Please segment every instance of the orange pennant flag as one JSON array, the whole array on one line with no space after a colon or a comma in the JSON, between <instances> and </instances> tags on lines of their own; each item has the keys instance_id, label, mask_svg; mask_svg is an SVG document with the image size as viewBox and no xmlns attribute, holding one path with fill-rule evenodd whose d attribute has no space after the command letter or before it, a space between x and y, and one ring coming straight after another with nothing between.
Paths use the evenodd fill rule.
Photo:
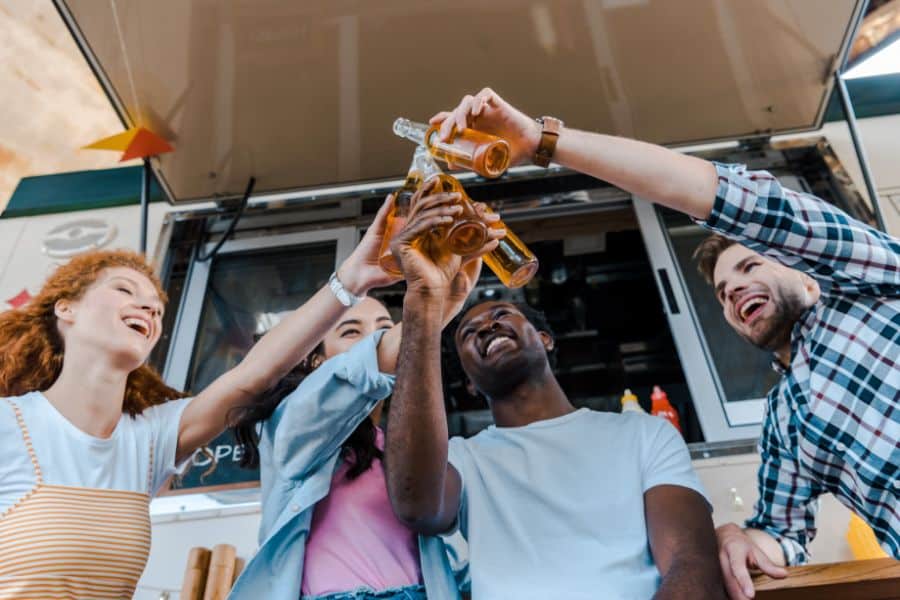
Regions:
<instances>
[{"instance_id":1,"label":"orange pennant flag","mask_svg":"<svg viewBox=\"0 0 900 600\"><path fill-rule=\"evenodd\" d=\"M110 150L124 152L119 162L137 158L143 158L173 151L173 147L165 140L144 127L133 127L124 132L97 141L83 148L88 149Z\"/></svg>"}]
</instances>

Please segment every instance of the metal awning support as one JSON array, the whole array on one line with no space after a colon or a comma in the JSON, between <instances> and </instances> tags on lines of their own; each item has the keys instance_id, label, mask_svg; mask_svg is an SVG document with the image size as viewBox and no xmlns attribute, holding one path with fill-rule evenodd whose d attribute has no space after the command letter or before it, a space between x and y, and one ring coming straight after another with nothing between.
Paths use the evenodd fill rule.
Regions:
<instances>
[{"instance_id":1,"label":"metal awning support","mask_svg":"<svg viewBox=\"0 0 900 600\"><path fill-rule=\"evenodd\" d=\"M882 231L887 231L884 219L880 209L879 201L866 154L858 133L855 111L843 75L846 70L852 46L852 40L856 39L866 14L869 2L866 0L858 14L856 20L852 25L851 43L845 51L834 74L835 85L840 99L842 108L849 130L851 138L874 214L878 228Z\"/></svg>"},{"instance_id":2,"label":"metal awning support","mask_svg":"<svg viewBox=\"0 0 900 600\"><path fill-rule=\"evenodd\" d=\"M841 71L837 71L834 76L836 86L850 134L872 207L878 228L882 231L886 231L885 221L881 212L878 198L865 150L859 137L855 113L849 93Z\"/></svg>"},{"instance_id":3,"label":"metal awning support","mask_svg":"<svg viewBox=\"0 0 900 600\"><path fill-rule=\"evenodd\" d=\"M140 199L141 203L140 236L140 240L139 253L146 255L147 249L148 216L150 187L150 181L152 174L150 163L148 158L143 158L141 195Z\"/></svg>"}]
</instances>

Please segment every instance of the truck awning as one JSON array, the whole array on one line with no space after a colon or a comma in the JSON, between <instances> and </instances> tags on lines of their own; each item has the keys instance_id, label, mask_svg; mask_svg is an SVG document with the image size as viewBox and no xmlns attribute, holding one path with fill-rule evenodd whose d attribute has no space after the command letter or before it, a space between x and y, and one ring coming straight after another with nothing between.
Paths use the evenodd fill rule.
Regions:
<instances>
[{"instance_id":1,"label":"truck awning","mask_svg":"<svg viewBox=\"0 0 900 600\"><path fill-rule=\"evenodd\" d=\"M821 125L832 84L832 76L848 46L864 2L852 0L794 0L582 0L410 1L270 0L54 0L126 126L144 125L172 142L176 151L153 160L154 171L173 203L239 195L252 175L259 194L395 177L405 172L412 148L390 132L396 116L423 120L487 85L533 116L558 114L571 126L673 145L811 130Z\"/></svg>"}]
</instances>

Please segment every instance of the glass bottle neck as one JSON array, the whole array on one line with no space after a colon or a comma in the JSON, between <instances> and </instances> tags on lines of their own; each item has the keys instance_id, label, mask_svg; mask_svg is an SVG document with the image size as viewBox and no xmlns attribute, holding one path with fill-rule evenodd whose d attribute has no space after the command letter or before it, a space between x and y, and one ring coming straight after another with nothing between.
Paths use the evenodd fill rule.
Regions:
<instances>
[{"instance_id":1,"label":"glass bottle neck","mask_svg":"<svg viewBox=\"0 0 900 600\"><path fill-rule=\"evenodd\" d=\"M411 121L402 117L396 119L393 125L393 132L398 136L409 140L421 146L425 146L425 135L429 128L426 124Z\"/></svg>"},{"instance_id":2,"label":"glass bottle neck","mask_svg":"<svg viewBox=\"0 0 900 600\"><path fill-rule=\"evenodd\" d=\"M423 183L435 175L442 174L442 170L435 161L428 150L423 146L419 145L416 148L412 162L409 171L409 175L418 174Z\"/></svg>"}]
</instances>

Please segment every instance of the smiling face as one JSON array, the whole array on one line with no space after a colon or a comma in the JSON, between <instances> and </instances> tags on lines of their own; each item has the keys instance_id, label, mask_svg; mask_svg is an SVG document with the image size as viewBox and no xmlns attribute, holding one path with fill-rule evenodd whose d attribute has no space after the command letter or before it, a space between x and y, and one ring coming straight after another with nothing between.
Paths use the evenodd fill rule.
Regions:
<instances>
[{"instance_id":1,"label":"smiling face","mask_svg":"<svg viewBox=\"0 0 900 600\"><path fill-rule=\"evenodd\" d=\"M725 319L740 335L756 346L771 351L780 350L789 344L792 328L806 310L818 300L820 292L818 285L812 278L801 272L782 265L762 256L740 244L733 244L723 251L716 261L713 276L716 296L722 305Z\"/></svg>"},{"instance_id":2,"label":"smiling face","mask_svg":"<svg viewBox=\"0 0 900 600\"><path fill-rule=\"evenodd\" d=\"M347 351L356 343L380 329L390 329L394 323L386 307L378 301L371 298L366 298L346 311L336 326L331 329L323 340L324 360Z\"/></svg>"},{"instance_id":3,"label":"smiling face","mask_svg":"<svg viewBox=\"0 0 900 600\"><path fill-rule=\"evenodd\" d=\"M548 333L537 330L521 311L511 304L500 302L486 302L475 306L465 313L455 334L455 342L463 369L476 388L490 399L502 397L529 379L545 375L550 370L547 353L553 346L553 340Z\"/></svg>"},{"instance_id":4,"label":"smiling face","mask_svg":"<svg viewBox=\"0 0 900 600\"><path fill-rule=\"evenodd\" d=\"M81 348L91 348L106 355L114 365L130 372L144 363L161 335L164 304L157 291L156 286L144 274L127 267L110 267L103 271L78 300L59 300L55 307L58 327L63 339L67 354Z\"/></svg>"}]
</instances>

